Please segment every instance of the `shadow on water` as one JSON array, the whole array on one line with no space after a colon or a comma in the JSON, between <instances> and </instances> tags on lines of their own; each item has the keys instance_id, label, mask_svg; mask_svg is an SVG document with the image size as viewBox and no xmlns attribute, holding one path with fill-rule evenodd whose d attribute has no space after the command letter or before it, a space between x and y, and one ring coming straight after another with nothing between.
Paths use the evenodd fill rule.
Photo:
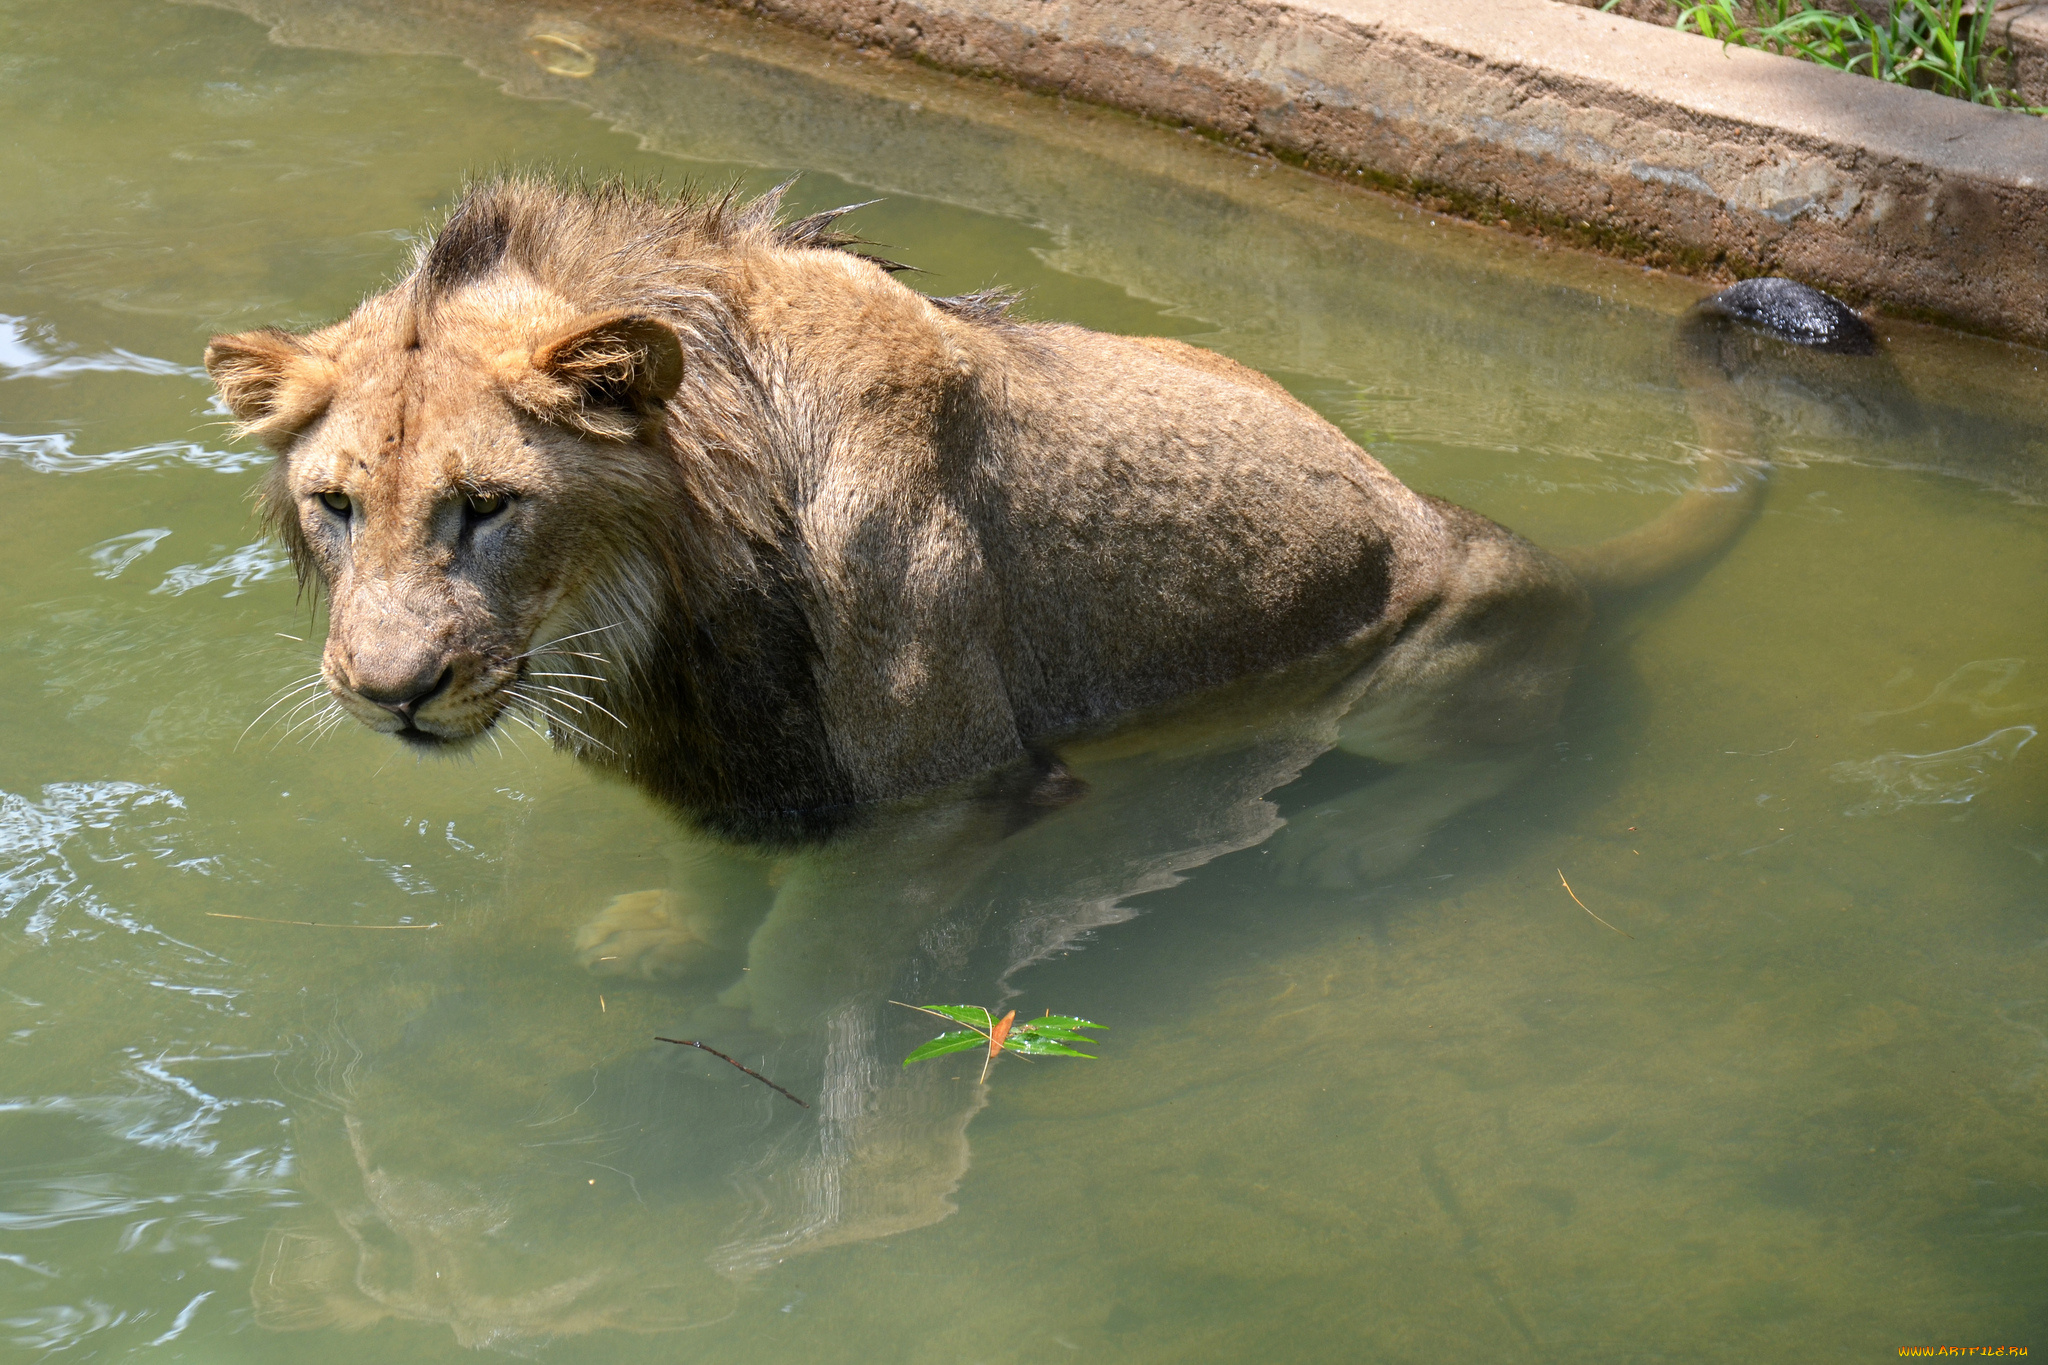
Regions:
<instances>
[{"instance_id":1,"label":"shadow on water","mask_svg":"<svg viewBox=\"0 0 2048 1365\"><path fill-rule=\"evenodd\" d=\"M292 1081L304 1179L315 1203L268 1242L256 1281L257 1320L271 1327L364 1326L386 1316L449 1324L464 1344L510 1343L613 1327L653 1330L705 1321L731 1306L729 1276L755 1273L801 1252L901 1233L944 1218L969 1161L966 1127L987 1096L958 1059L905 1070L895 1060L935 1031L889 999L1013 1001L1016 973L1133 914L1125 902L1221 855L1263 841L1279 824L1263 793L1291 778L1328 740L1335 718L1292 716L1243 733L1077 765L1091 793L1005 837L1016 811L979 790L880 815L863 834L749 872L712 847L670 849L671 892L687 901L755 895L753 939L740 975L698 985L665 980L664 925L607 939L615 958L590 993L543 988L550 964L502 959L492 942L558 921L565 907L591 912L573 807L536 813L504 908L441 939L397 979L366 987L340 1015L308 1023ZM621 1037L619 1015L710 1038L810 1101L806 1112L709 1060ZM508 992L533 1004L510 1019L495 1001Z\"/></svg>"},{"instance_id":2,"label":"shadow on water","mask_svg":"<svg viewBox=\"0 0 2048 1365\"><path fill-rule=\"evenodd\" d=\"M1086 795L1048 810L985 784L877 813L867 826L818 849L772 856L684 842L629 876L667 869L662 909L628 895L601 913L585 957L599 976L590 992L550 987L562 964L494 947L536 933L559 942L562 915L595 909L576 802L534 813L502 905L441 937L398 976L339 993L349 1004L308 1026L292 1050L291 1093L308 1207L268 1240L254 1288L258 1322L273 1328L364 1327L387 1317L447 1324L464 1345L513 1344L608 1328L658 1330L699 1324L728 1309L741 1279L807 1251L890 1237L944 1219L969 1164L968 1124L988 1101L970 1058L903 1069L896 1060L936 1030L889 1001L1020 1003L1024 970L1063 956L1137 913L1133 899L1169 888L1216 858L1265 845L1286 823L1268 798L1333 744L1351 689L1322 669L1270 696L1268 688L1066 751ZM1392 878L1439 821L1525 766L1519 757L1484 754L1366 776L1374 874ZM715 1062L652 1045L621 1018L711 1039L809 1100L802 1111ZM741 923L743 953L719 952L717 920ZM1259 881L1289 878L1287 841ZM1356 784L1338 792L1350 820L1360 815ZM531 1002L508 1016L504 998Z\"/></svg>"}]
</instances>

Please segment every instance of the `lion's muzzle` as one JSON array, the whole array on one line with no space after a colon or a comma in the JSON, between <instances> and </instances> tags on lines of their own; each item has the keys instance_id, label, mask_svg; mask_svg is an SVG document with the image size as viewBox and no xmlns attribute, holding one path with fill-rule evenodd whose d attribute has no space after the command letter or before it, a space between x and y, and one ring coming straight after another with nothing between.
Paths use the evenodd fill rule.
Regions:
<instances>
[{"instance_id":1,"label":"lion's muzzle","mask_svg":"<svg viewBox=\"0 0 2048 1365\"><path fill-rule=\"evenodd\" d=\"M323 664L330 689L345 708L369 727L415 744L431 745L471 739L486 730L500 708L494 697L502 685L481 653L451 645L428 630L380 630L367 640L331 633Z\"/></svg>"}]
</instances>

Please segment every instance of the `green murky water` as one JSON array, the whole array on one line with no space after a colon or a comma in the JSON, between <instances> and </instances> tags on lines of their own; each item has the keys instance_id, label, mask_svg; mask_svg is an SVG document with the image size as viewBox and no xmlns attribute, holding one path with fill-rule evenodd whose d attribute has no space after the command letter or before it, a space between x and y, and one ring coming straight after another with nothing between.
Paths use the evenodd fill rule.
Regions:
<instances>
[{"instance_id":1,"label":"green murky water","mask_svg":"<svg viewBox=\"0 0 2048 1365\"><path fill-rule=\"evenodd\" d=\"M1685 485L1694 436L1667 346L1691 286L1432 221L1169 133L680 11L659 36L625 15L465 3L199 6L10 4L0 24L0 1202L0 1355L8 1359L444 1360L484 1345L558 1361L1857 1360L1933 1344L2048 1346L2048 744L2029 743L2048 720L2048 394L2039 354L1895 327L1887 369L1758 375L1746 390L1778 466L1764 515L1716 564L1603 618L1551 746L1497 795L1324 756L1311 733L1101 763L1091 797L976 855L913 942L875 933L849 949L897 990L1079 1013L1112 1024L1098 1063L1003 1063L985 1096L941 1062L901 1079L892 1061L925 1031L877 1003L795 1036L764 1033L697 984L623 984L577 963L573 935L612 895L708 878L657 813L540 747L421 766L367 734L248 724L312 660L319 629L246 513L257 457L225 445L195 362L210 332L329 319L401 266L410 237L470 170L514 162L765 186L799 169L802 208L883 196L857 223L940 291L1014 283L1039 315L1194 338L1279 376L1414 482L1559 544L1636 525ZM1370 790L1371 875L1349 889L1292 886L1285 846L1350 789ZM813 1099L802 1112L717 1062L648 1040L693 1029Z\"/></svg>"}]
</instances>

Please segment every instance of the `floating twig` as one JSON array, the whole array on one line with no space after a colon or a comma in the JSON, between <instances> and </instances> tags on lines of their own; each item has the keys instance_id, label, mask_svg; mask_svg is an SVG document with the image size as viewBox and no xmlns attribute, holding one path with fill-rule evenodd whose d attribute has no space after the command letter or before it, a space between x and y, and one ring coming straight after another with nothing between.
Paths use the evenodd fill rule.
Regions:
<instances>
[{"instance_id":1,"label":"floating twig","mask_svg":"<svg viewBox=\"0 0 2048 1365\"><path fill-rule=\"evenodd\" d=\"M683 1040L656 1036L655 1041L696 1048L722 1060L772 1089L798 1105L808 1109L808 1104L784 1088L726 1054L696 1040Z\"/></svg>"},{"instance_id":2,"label":"floating twig","mask_svg":"<svg viewBox=\"0 0 2048 1365\"><path fill-rule=\"evenodd\" d=\"M1634 936L1607 921L1589 908L1577 897L1560 869L1557 870L1561 883L1575 903L1598 923L1632 940Z\"/></svg>"},{"instance_id":3,"label":"floating twig","mask_svg":"<svg viewBox=\"0 0 2048 1365\"><path fill-rule=\"evenodd\" d=\"M369 930L421 930L441 927L439 922L424 924L363 924L298 921L216 912L203 912L209 917L289 926Z\"/></svg>"}]
</instances>

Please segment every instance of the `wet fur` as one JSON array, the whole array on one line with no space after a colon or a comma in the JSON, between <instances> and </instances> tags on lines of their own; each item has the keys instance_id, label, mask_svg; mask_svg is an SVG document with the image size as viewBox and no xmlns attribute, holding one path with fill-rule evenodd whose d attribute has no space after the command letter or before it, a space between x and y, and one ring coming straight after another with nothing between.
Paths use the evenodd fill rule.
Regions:
<instances>
[{"instance_id":1,"label":"wet fur","mask_svg":"<svg viewBox=\"0 0 2048 1365\"><path fill-rule=\"evenodd\" d=\"M361 719L420 743L463 743L530 702L560 744L718 832L784 840L827 831L853 811L993 770L1048 771L1051 746L1114 718L1335 649L1367 671L1361 693L1429 698L1387 752L1409 757L1443 741L1514 743L1549 724L1587 616L1586 592L1561 562L1482 517L1416 494L1269 379L1194 346L1012 320L1000 294L931 300L902 287L821 216L779 223L776 193L750 202L510 179L473 188L403 280L334 326L299 337L271 330L215 339L206 363L245 428L280 449L262 504L303 575L332 593L328 686ZM443 661L442 688L419 705L420 730L401 728L367 696L425 678ZM512 494L509 529L449 529L464 495ZM317 505L322 489L347 493L357 511L343 541Z\"/></svg>"}]
</instances>

